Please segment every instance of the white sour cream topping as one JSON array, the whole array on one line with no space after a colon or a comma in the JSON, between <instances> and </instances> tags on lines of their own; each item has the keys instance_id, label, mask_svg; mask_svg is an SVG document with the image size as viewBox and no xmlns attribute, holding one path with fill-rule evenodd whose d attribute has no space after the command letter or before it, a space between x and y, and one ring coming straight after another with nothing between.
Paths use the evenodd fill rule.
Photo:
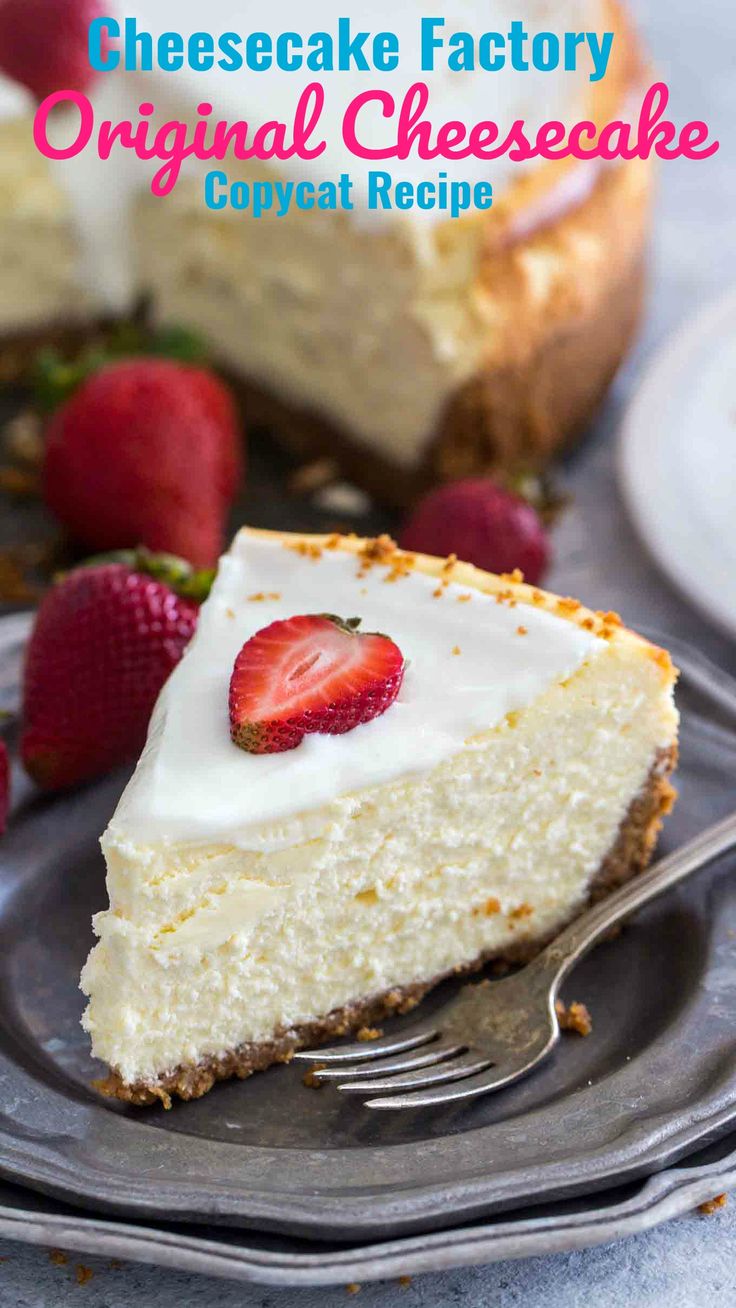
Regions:
<instances>
[{"instance_id":1,"label":"white sour cream topping","mask_svg":"<svg viewBox=\"0 0 736 1308\"><path fill-rule=\"evenodd\" d=\"M416 572L387 583L388 568L377 565L360 577L360 560L343 550L324 551L319 559L305 557L277 540L266 540L242 531L223 560L210 598L203 608L196 637L162 693L152 723L148 745L111 827L134 841L223 842L255 849L277 846L290 838L275 826L364 789L429 770L464 749L474 736L500 724L508 713L521 709L606 647L604 642L574 624L534 606L500 604L492 597L452 584L436 599L437 580ZM384 715L342 736L310 735L291 753L251 756L230 742L227 689L236 657L244 642L271 622L299 614L328 612L363 619L363 630L385 632L400 646L408 665L399 699Z\"/></svg>"}]
</instances>

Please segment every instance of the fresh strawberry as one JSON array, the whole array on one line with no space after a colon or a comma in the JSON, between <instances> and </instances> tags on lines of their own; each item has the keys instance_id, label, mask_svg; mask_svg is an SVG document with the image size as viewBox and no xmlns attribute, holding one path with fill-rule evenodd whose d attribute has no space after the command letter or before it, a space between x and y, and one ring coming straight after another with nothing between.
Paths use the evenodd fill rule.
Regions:
<instances>
[{"instance_id":1,"label":"fresh strawberry","mask_svg":"<svg viewBox=\"0 0 736 1308\"><path fill-rule=\"evenodd\" d=\"M254 754L268 754L293 750L309 733L342 734L385 713L399 693L404 673L404 658L398 646L385 635L359 633L359 618L345 622L331 615L306 615L275 622L250 638L237 657L230 685L230 716L232 740L243 749Z\"/></svg>"},{"instance_id":2,"label":"fresh strawberry","mask_svg":"<svg viewBox=\"0 0 736 1308\"><path fill-rule=\"evenodd\" d=\"M550 555L547 535L538 513L528 502L498 486L491 479L468 479L444 486L426 496L420 503L401 535L401 544L404 550L442 556L454 554L460 559L494 573L508 573L520 568L529 584L538 584L547 570Z\"/></svg>"},{"instance_id":3,"label":"fresh strawberry","mask_svg":"<svg viewBox=\"0 0 736 1308\"><path fill-rule=\"evenodd\" d=\"M6 831L10 803L10 765L7 747L4 741L0 738L0 836Z\"/></svg>"},{"instance_id":4,"label":"fresh strawberry","mask_svg":"<svg viewBox=\"0 0 736 1308\"><path fill-rule=\"evenodd\" d=\"M234 403L228 390L211 372L165 359L141 358L115 363L90 376L55 414L48 427L43 479L46 503L82 544L100 551L139 545L184 556L197 566L212 565L221 549L227 516L242 476L241 442Z\"/></svg>"},{"instance_id":5,"label":"fresh strawberry","mask_svg":"<svg viewBox=\"0 0 736 1308\"><path fill-rule=\"evenodd\" d=\"M212 573L195 573L180 561L139 551L112 561L94 561L71 572L53 587L41 604L25 658L21 757L29 774L44 788L58 790L95 778L137 756L144 744L148 723L157 695L195 632L200 602L211 584Z\"/></svg>"},{"instance_id":6,"label":"fresh strawberry","mask_svg":"<svg viewBox=\"0 0 736 1308\"><path fill-rule=\"evenodd\" d=\"M88 29L93 20L108 12L99 0L0 0L0 70L25 86L40 100L59 90L86 90L96 76L88 60Z\"/></svg>"}]
</instances>

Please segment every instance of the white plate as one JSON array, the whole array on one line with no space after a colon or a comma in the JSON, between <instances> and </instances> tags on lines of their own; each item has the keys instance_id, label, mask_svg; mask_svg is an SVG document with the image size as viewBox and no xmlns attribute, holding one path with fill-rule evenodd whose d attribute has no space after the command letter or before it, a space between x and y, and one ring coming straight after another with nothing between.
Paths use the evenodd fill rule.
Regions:
<instances>
[{"instance_id":1,"label":"white plate","mask_svg":"<svg viewBox=\"0 0 736 1308\"><path fill-rule=\"evenodd\" d=\"M626 415L622 431L619 462L621 487L635 526L653 557L684 596L714 623L736 638L736 293L710 306L664 347L651 366Z\"/></svg>"}]
</instances>

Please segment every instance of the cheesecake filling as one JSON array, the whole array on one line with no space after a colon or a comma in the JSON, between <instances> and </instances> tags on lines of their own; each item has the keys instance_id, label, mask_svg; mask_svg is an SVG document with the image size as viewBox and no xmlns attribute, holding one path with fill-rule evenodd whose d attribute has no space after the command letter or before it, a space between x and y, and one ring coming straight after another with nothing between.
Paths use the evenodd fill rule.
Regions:
<instances>
[{"instance_id":1,"label":"cheesecake filling","mask_svg":"<svg viewBox=\"0 0 736 1308\"><path fill-rule=\"evenodd\" d=\"M677 726L668 672L632 638L606 640L536 605L489 595L413 571L391 578L397 568L342 549L298 552L282 541L240 535L223 567L194 642L162 695L146 752L104 839L111 908L94 919L99 941L83 973L83 988L91 997L85 1020L95 1051L129 1083L154 1082L163 1074L312 1021L359 999L420 983L490 953L502 955L553 933L579 909L661 751L671 748ZM253 632L278 617L327 608L363 613L366 629L386 630L410 661L400 699L384 716L342 737L311 737L289 754L253 757L232 746L227 729L227 682L235 652Z\"/></svg>"}]
</instances>

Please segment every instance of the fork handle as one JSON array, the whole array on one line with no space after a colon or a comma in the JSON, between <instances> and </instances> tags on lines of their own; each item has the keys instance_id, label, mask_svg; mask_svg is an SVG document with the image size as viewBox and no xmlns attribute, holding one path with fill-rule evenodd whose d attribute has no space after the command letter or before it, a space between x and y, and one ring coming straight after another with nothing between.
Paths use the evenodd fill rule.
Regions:
<instances>
[{"instance_id":1,"label":"fork handle","mask_svg":"<svg viewBox=\"0 0 736 1308\"><path fill-rule=\"evenodd\" d=\"M543 952L532 966L541 969L546 975L553 974L553 998L562 982L575 965L600 939L632 913L655 899L736 846L736 812L696 836L686 845L661 860L646 874L628 883L599 903L565 929Z\"/></svg>"}]
</instances>

